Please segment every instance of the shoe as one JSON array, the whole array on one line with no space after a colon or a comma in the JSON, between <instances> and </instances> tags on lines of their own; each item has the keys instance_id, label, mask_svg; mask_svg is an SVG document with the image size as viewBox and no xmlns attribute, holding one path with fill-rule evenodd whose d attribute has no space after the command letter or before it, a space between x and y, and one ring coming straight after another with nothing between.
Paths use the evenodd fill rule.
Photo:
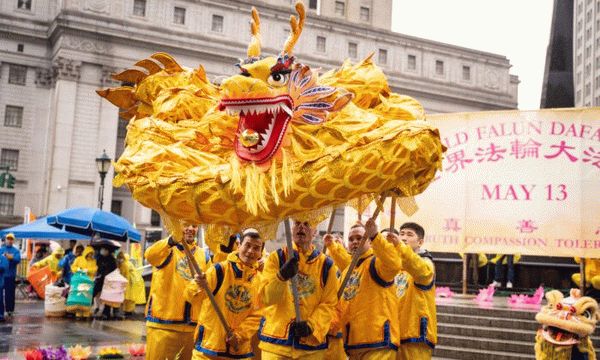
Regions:
<instances>
[{"instance_id":1,"label":"shoe","mask_svg":"<svg viewBox=\"0 0 600 360\"><path fill-rule=\"evenodd\" d=\"M496 281L493 281L492 285L491 283L490 285L496 288L501 287L501 283Z\"/></svg>"},{"instance_id":2,"label":"shoe","mask_svg":"<svg viewBox=\"0 0 600 360\"><path fill-rule=\"evenodd\" d=\"M513 287L512 281L511 283L510 281L506 283L506 288L508 289L512 289Z\"/></svg>"},{"instance_id":3,"label":"shoe","mask_svg":"<svg viewBox=\"0 0 600 360\"><path fill-rule=\"evenodd\" d=\"M7 316L12 318L13 316L14 318L14 312L12 311L8 312L7 311Z\"/></svg>"}]
</instances>

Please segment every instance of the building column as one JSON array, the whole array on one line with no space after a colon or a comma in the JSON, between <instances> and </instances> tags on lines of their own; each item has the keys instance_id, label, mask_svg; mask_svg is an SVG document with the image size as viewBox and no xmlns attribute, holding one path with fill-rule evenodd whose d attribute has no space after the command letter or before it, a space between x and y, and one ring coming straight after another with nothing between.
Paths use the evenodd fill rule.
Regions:
<instances>
[{"instance_id":1,"label":"building column","mask_svg":"<svg viewBox=\"0 0 600 360\"><path fill-rule=\"evenodd\" d=\"M116 161L116 146L118 126L119 118L119 109L107 100L102 99L100 109L98 124L98 138L96 152L99 157L104 149L107 155L114 161ZM105 178L103 200L103 210L110 212L111 208L113 191L112 180L114 176L114 169L112 164ZM116 72L117 68L102 66L100 83L102 88L121 86L120 82L115 81L111 79L111 74ZM95 194L98 194L100 183L99 176L94 186ZM95 93L89 96L97 96Z\"/></svg>"},{"instance_id":2,"label":"building column","mask_svg":"<svg viewBox=\"0 0 600 360\"><path fill-rule=\"evenodd\" d=\"M55 79L55 83L50 110L51 124L53 131L48 148L50 160L47 168L49 176L47 192L48 196L45 212L49 214L64 210L67 205L67 189L69 178L73 130L75 118L77 87L77 83L79 79L81 62L60 57L53 61L53 75Z\"/></svg>"}]
</instances>

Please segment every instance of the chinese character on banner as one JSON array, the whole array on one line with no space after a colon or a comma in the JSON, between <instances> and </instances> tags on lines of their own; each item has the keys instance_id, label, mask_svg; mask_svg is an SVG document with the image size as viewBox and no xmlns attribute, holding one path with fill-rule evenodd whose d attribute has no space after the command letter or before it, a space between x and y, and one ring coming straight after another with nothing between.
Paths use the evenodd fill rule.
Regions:
<instances>
[{"instance_id":1,"label":"chinese character on banner","mask_svg":"<svg viewBox=\"0 0 600 360\"><path fill-rule=\"evenodd\" d=\"M444 231L452 231L457 232L461 230L461 229L459 226L458 219L454 218L448 218L443 220L446 222L443 228Z\"/></svg>"},{"instance_id":2,"label":"chinese character on banner","mask_svg":"<svg viewBox=\"0 0 600 360\"><path fill-rule=\"evenodd\" d=\"M523 143L517 139L511 142L511 151L510 155L514 156L516 159L533 158L538 158L539 154L539 149L542 144L537 142L530 138L527 142Z\"/></svg>"},{"instance_id":3,"label":"chinese character on banner","mask_svg":"<svg viewBox=\"0 0 600 360\"><path fill-rule=\"evenodd\" d=\"M516 228L522 233L531 233L538 229L539 228L535 226L535 223L531 220L523 220L519 221L519 226Z\"/></svg>"},{"instance_id":4,"label":"chinese character on banner","mask_svg":"<svg viewBox=\"0 0 600 360\"><path fill-rule=\"evenodd\" d=\"M583 152L587 157L582 159L582 161L586 163L591 162L591 166L592 165L600 169L600 151L596 151L594 148L590 147L588 149Z\"/></svg>"},{"instance_id":5,"label":"chinese character on banner","mask_svg":"<svg viewBox=\"0 0 600 360\"><path fill-rule=\"evenodd\" d=\"M465 165L472 162L474 160L465 158L464 150L460 150L448 154L446 158L450 164L445 170L447 170L454 173L460 169L465 169Z\"/></svg>"},{"instance_id":6,"label":"chinese character on banner","mask_svg":"<svg viewBox=\"0 0 600 360\"><path fill-rule=\"evenodd\" d=\"M507 150L503 148L497 147L494 143L490 143L489 147L485 149L479 147L475 155L479 157L478 162L487 161L491 162L495 162L501 159L504 159L504 154Z\"/></svg>"},{"instance_id":7,"label":"chinese character on banner","mask_svg":"<svg viewBox=\"0 0 600 360\"><path fill-rule=\"evenodd\" d=\"M551 155L545 155L546 158L550 159L558 157L561 153L565 153L565 154L571 162L575 162L579 159L573 155L566 150L573 150L576 148L573 146L567 146L565 142L566 141L561 141L559 145L552 145L549 147L554 148L558 148L557 152L555 154Z\"/></svg>"}]
</instances>

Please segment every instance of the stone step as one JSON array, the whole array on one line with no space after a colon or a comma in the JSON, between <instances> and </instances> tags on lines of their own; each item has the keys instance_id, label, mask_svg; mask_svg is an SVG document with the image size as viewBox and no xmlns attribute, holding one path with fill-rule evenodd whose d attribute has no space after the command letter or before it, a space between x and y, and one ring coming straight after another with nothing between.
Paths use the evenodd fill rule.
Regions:
<instances>
[{"instance_id":1,"label":"stone step","mask_svg":"<svg viewBox=\"0 0 600 360\"><path fill-rule=\"evenodd\" d=\"M501 318L529 320L535 320L535 315L538 311L524 310L500 309L489 308L491 309L478 307L476 303L473 303L473 306L457 305L451 305L437 304L437 312L475 316L497 317Z\"/></svg>"},{"instance_id":2,"label":"stone step","mask_svg":"<svg viewBox=\"0 0 600 360\"><path fill-rule=\"evenodd\" d=\"M512 352L520 354L534 354L534 343L532 342L512 340L504 340L485 338L469 338L461 336L445 334L438 336L438 344L442 346L448 346L469 349L474 349L486 351Z\"/></svg>"},{"instance_id":3,"label":"stone step","mask_svg":"<svg viewBox=\"0 0 600 360\"><path fill-rule=\"evenodd\" d=\"M446 324L469 325L493 328L500 328L520 330L526 330L534 332L539 328L539 324L533 320L506 318L487 316L478 316L466 314L459 314L442 312L438 311L437 316L438 324Z\"/></svg>"},{"instance_id":4,"label":"stone step","mask_svg":"<svg viewBox=\"0 0 600 360\"><path fill-rule=\"evenodd\" d=\"M535 359L535 356L531 354L523 354L501 351L497 351L483 350L461 347L438 345L432 354L436 357L451 359L470 360L505 360L528 359L528 360Z\"/></svg>"},{"instance_id":5,"label":"stone step","mask_svg":"<svg viewBox=\"0 0 600 360\"><path fill-rule=\"evenodd\" d=\"M438 323L438 336L442 337L447 335L462 336L468 338L486 338L502 340L510 340L524 341L532 343L535 341L536 332L528 330L507 329L505 328L467 325L452 324L442 323Z\"/></svg>"}]
</instances>

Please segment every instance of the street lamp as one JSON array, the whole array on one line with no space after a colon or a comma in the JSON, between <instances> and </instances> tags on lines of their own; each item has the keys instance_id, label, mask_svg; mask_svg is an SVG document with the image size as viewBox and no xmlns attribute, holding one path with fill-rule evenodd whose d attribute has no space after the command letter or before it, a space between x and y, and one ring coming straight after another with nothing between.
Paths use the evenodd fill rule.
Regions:
<instances>
[{"instance_id":1,"label":"street lamp","mask_svg":"<svg viewBox=\"0 0 600 360\"><path fill-rule=\"evenodd\" d=\"M95 159L99 175L100 175L100 182L98 202L98 206L102 211L103 203L104 181L105 177L109 169L112 160L106 153L104 149L101 156Z\"/></svg>"}]
</instances>

